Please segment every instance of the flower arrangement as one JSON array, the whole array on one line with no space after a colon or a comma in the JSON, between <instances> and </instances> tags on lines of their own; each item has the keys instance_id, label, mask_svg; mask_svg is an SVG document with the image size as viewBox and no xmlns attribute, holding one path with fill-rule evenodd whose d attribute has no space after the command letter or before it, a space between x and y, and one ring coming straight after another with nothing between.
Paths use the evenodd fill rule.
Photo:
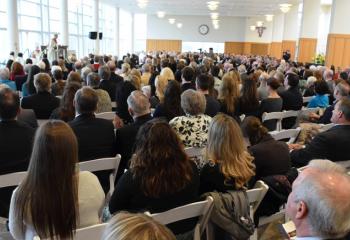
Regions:
<instances>
[{"instance_id":1,"label":"flower arrangement","mask_svg":"<svg viewBox=\"0 0 350 240\"><path fill-rule=\"evenodd\" d=\"M314 58L312 58L312 61L316 64L324 65L325 63L325 56L322 52L321 54L316 54Z\"/></svg>"}]
</instances>

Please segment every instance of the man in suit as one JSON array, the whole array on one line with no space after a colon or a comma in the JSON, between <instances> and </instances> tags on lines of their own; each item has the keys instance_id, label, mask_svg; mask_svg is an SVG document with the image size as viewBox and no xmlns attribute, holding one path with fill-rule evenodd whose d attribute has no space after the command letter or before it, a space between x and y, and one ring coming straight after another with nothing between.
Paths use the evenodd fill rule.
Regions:
<instances>
[{"instance_id":1,"label":"man in suit","mask_svg":"<svg viewBox=\"0 0 350 240\"><path fill-rule=\"evenodd\" d=\"M116 65L114 61L108 61L107 65L109 68L111 73L110 78L110 79L116 86L119 83L124 81L123 77L122 77L115 73L116 69Z\"/></svg>"},{"instance_id":2,"label":"man in suit","mask_svg":"<svg viewBox=\"0 0 350 240\"><path fill-rule=\"evenodd\" d=\"M121 154L122 157L118 172L118 177L123 173L125 168L128 168L128 162L132 155L137 133L139 129L143 124L152 119L150 108L150 104L148 99L141 91L135 90L130 95L127 100L128 106L128 110L133 119L134 122L121 128L116 131L116 145L117 153Z\"/></svg>"},{"instance_id":3,"label":"man in suit","mask_svg":"<svg viewBox=\"0 0 350 240\"><path fill-rule=\"evenodd\" d=\"M209 89L210 85L214 85L215 84L210 82L213 81L207 74L202 74L198 76L196 80L196 87L197 91L203 93L206 99L206 105L205 114L211 117L214 117L220 110L221 105L220 104L215 98L209 95Z\"/></svg>"},{"instance_id":4,"label":"man in suit","mask_svg":"<svg viewBox=\"0 0 350 240\"><path fill-rule=\"evenodd\" d=\"M15 120L20 111L20 105L19 96L9 88L4 88L0 90L0 164L0 175L21 171L26 171L28 166L35 132L35 129L22 122ZM8 215L9 206L11 195L13 188L7 188L3 189L0 189L0 216L7 217Z\"/></svg>"},{"instance_id":5,"label":"man in suit","mask_svg":"<svg viewBox=\"0 0 350 240\"><path fill-rule=\"evenodd\" d=\"M294 73L291 72L287 73L285 78L284 85L286 86L286 90L279 93L283 101L282 110L299 110L302 108L303 104L303 98L299 90L299 76ZM282 121L282 125L283 129L289 129L293 127L295 125L296 119L295 117L290 117L292 118L287 118Z\"/></svg>"},{"instance_id":6,"label":"man in suit","mask_svg":"<svg viewBox=\"0 0 350 240\"><path fill-rule=\"evenodd\" d=\"M111 72L108 66L102 66L98 68L98 73L101 79L99 87L104 90L107 91L110 97L112 102L115 101L116 95L116 83L110 79L111 77Z\"/></svg>"},{"instance_id":7,"label":"man in suit","mask_svg":"<svg viewBox=\"0 0 350 240\"><path fill-rule=\"evenodd\" d=\"M311 160L316 158L323 159L328 159L332 161L344 161L350 159L350 151L346 151L350 144L350 99L344 98L337 102L333 111L331 121L336 124L336 125L327 131L318 134L314 137L310 143L304 147L298 144L291 144L290 147L293 151L291 153L292 164L296 166L304 166Z\"/></svg>"},{"instance_id":8,"label":"man in suit","mask_svg":"<svg viewBox=\"0 0 350 240\"><path fill-rule=\"evenodd\" d=\"M196 90L195 85L193 82L195 78L195 71L190 67L184 67L182 71L182 81L181 88L182 92L187 91L185 90L191 89Z\"/></svg>"},{"instance_id":9,"label":"man in suit","mask_svg":"<svg viewBox=\"0 0 350 240\"><path fill-rule=\"evenodd\" d=\"M307 168L301 172L293 184L292 191L289 196L286 207L286 213L294 223L296 228L296 239L339 239L344 237L350 230L350 200L350 179L344 168L327 160L314 160L309 163Z\"/></svg>"},{"instance_id":10,"label":"man in suit","mask_svg":"<svg viewBox=\"0 0 350 240\"><path fill-rule=\"evenodd\" d=\"M21 107L25 109L33 109L38 119L49 119L50 116L53 110L57 108L60 104L60 100L51 94L51 82L52 84L51 78L48 74L44 73L39 73L34 76L34 85L36 89L37 93L27 97L23 97L21 103Z\"/></svg>"}]
</instances>

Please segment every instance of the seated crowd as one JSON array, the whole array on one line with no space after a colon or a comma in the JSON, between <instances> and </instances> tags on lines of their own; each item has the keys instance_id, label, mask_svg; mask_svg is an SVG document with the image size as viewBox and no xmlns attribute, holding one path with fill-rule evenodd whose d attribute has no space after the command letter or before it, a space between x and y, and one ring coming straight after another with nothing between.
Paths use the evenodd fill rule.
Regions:
<instances>
[{"instance_id":1,"label":"seated crowd","mask_svg":"<svg viewBox=\"0 0 350 240\"><path fill-rule=\"evenodd\" d=\"M200 200L202 194L215 191L220 193L253 188L257 180L262 180L271 188L256 213L255 219L278 211L281 205L287 203L287 213L296 225L298 237L317 237L321 239L341 238L350 232L350 181L344 169L333 162L350 160L350 151L346 150L350 143L350 69L340 73L323 66L318 67L280 60L266 56L252 56L217 54L213 59L202 53L174 53L156 52L145 56L129 55L118 61L112 56L89 56L79 60L71 57L69 62L61 58L51 63L45 58L35 65L29 58L24 66L16 61L9 61L7 67L0 69L0 175L27 170L28 174L20 186L0 189L0 216L9 218L9 229L14 239L52 238L69 239L74 236L76 229L100 223L103 206L105 215L112 214L111 219L104 232L104 239L172 239L189 236L196 223L196 219L185 220L163 226L141 212L157 213ZM274 139L269 132L276 129L277 120L262 121L264 113L292 110L298 111L303 108L303 96L313 96L306 107L323 109L317 113L312 112L302 120L308 125L335 123L329 130L318 133L304 144L289 144ZM109 171L101 171L94 174L78 170L77 163L121 154L121 156L113 194L104 201L109 188ZM290 117L282 120L282 129L299 128L300 118ZM186 148L203 148L203 157L188 158ZM97 117L96 113L115 111L114 122ZM294 167L308 167L299 174ZM47 120L38 127L37 120Z\"/></svg>"}]
</instances>

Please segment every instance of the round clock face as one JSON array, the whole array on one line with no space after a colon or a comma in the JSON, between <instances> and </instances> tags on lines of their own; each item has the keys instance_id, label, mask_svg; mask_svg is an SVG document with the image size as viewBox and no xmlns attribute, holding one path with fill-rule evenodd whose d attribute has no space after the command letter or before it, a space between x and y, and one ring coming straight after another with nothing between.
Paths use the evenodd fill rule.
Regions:
<instances>
[{"instance_id":1,"label":"round clock face","mask_svg":"<svg viewBox=\"0 0 350 240\"><path fill-rule=\"evenodd\" d=\"M199 26L199 33L203 35L206 35L209 31L209 27L207 25L203 24Z\"/></svg>"}]
</instances>

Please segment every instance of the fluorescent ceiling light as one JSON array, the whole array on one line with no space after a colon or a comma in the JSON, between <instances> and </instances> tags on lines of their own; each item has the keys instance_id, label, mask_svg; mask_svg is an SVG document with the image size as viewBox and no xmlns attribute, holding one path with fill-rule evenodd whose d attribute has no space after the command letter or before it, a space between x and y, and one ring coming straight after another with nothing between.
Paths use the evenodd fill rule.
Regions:
<instances>
[{"instance_id":1,"label":"fluorescent ceiling light","mask_svg":"<svg viewBox=\"0 0 350 240\"><path fill-rule=\"evenodd\" d=\"M174 24L176 20L175 18L169 18L168 20L170 24Z\"/></svg>"},{"instance_id":2,"label":"fluorescent ceiling light","mask_svg":"<svg viewBox=\"0 0 350 240\"><path fill-rule=\"evenodd\" d=\"M256 23L257 27L262 27L263 26L263 22L261 21L257 21Z\"/></svg>"},{"instance_id":3,"label":"fluorescent ceiling light","mask_svg":"<svg viewBox=\"0 0 350 240\"><path fill-rule=\"evenodd\" d=\"M211 1L207 2L207 3L209 10L214 11L218 8L219 2L215 1Z\"/></svg>"},{"instance_id":4,"label":"fluorescent ceiling light","mask_svg":"<svg viewBox=\"0 0 350 240\"><path fill-rule=\"evenodd\" d=\"M165 12L163 11L158 11L157 14L158 18L164 18L165 16Z\"/></svg>"},{"instance_id":5,"label":"fluorescent ceiling light","mask_svg":"<svg viewBox=\"0 0 350 240\"><path fill-rule=\"evenodd\" d=\"M273 19L274 15L270 14L266 15L265 14L266 20L266 21L270 22L274 20Z\"/></svg>"},{"instance_id":6,"label":"fluorescent ceiling light","mask_svg":"<svg viewBox=\"0 0 350 240\"><path fill-rule=\"evenodd\" d=\"M219 15L220 14L216 12L212 12L214 13L211 13L211 19L214 19L212 20L217 19L218 19Z\"/></svg>"},{"instance_id":7,"label":"fluorescent ceiling light","mask_svg":"<svg viewBox=\"0 0 350 240\"><path fill-rule=\"evenodd\" d=\"M178 23L176 24L177 28L182 28L183 24L182 23Z\"/></svg>"},{"instance_id":8,"label":"fluorescent ceiling light","mask_svg":"<svg viewBox=\"0 0 350 240\"><path fill-rule=\"evenodd\" d=\"M280 10L284 13L285 13L289 12L290 8L291 8L292 4L280 4Z\"/></svg>"}]
</instances>

